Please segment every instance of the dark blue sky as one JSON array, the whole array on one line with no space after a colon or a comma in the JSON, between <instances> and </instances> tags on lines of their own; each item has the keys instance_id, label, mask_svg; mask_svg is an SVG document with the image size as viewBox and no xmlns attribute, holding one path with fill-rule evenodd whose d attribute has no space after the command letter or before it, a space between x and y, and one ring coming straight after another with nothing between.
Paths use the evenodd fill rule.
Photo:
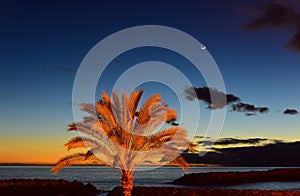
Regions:
<instances>
[{"instance_id":1,"label":"dark blue sky","mask_svg":"<svg viewBox=\"0 0 300 196\"><path fill-rule=\"evenodd\" d=\"M205 44L208 50L215 60L222 74L227 91L241 98L243 102L260 106L266 106L270 109L269 113L255 116L247 116L239 112L230 112L229 106L223 131L222 136L259 137L266 137L299 140L299 115L287 116L282 113L286 108L300 110L299 71L300 53L293 52L283 46L294 33L294 29L282 28L264 28L253 31L246 30L243 26L263 10L258 9L262 1L251 1L233 0L221 1L215 0L209 1L108 1L31 1L3 0L0 3L0 84L1 94L0 111L1 137L0 142L16 137L26 137L28 141L35 138L42 138L70 137L64 131L66 124L73 120L71 103L73 81L77 70L83 58L92 47L107 36L117 31L130 27L140 25L162 25L176 28L189 34ZM118 62L112 62L111 68L107 70L102 83L98 87L98 91L110 89L116 77L133 64L147 60L154 60L166 62L174 65L188 76L195 87L206 86L200 73L196 74L190 63L170 51L149 49L132 50L117 58ZM201 102L205 120L209 112L205 103ZM273 3L277 1L264 1Z\"/></svg>"}]
</instances>

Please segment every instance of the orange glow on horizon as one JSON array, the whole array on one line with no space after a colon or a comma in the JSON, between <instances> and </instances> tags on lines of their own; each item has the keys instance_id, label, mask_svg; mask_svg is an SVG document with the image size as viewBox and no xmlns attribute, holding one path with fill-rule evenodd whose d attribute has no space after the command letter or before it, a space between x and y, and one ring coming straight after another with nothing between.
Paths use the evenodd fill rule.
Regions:
<instances>
[{"instance_id":1,"label":"orange glow on horizon","mask_svg":"<svg viewBox=\"0 0 300 196\"><path fill-rule=\"evenodd\" d=\"M66 134L61 137L37 137L20 136L16 137L0 137L0 163L23 163L32 164L30 163L39 164L53 164L57 162L60 158L75 152L85 152L87 149L73 150L68 151L63 145L73 137L76 133L73 134L66 132ZM294 138L287 137L285 138L280 138L286 142L291 142L300 141ZM238 145L228 146L225 147L241 147L245 145ZM221 136L224 137L230 137L228 136Z\"/></svg>"},{"instance_id":2,"label":"orange glow on horizon","mask_svg":"<svg viewBox=\"0 0 300 196\"><path fill-rule=\"evenodd\" d=\"M5 138L0 138L0 163L30 163L51 164L56 163L61 157L70 154L74 153L74 151L69 151L63 146L69 139L63 138L58 139L50 138L52 139L46 138L9 138L3 139ZM86 151L83 149L79 151ZM76 152L79 150L75 151Z\"/></svg>"}]
</instances>

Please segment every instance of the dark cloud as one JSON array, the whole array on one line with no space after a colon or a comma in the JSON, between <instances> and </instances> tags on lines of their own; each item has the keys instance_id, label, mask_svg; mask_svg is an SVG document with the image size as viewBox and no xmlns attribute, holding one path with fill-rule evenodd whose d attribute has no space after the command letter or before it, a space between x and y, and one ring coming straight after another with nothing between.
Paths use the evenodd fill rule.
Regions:
<instances>
[{"instance_id":1,"label":"dark cloud","mask_svg":"<svg viewBox=\"0 0 300 196\"><path fill-rule=\"evenodd\" d=\"M245 103L240 102L241 100L240 98L232 94L226 94L214 88L208 87L189 87L184 90L185 96L186 99L191 101L195 99L198 99L203 101L207 104L209 109L215 109L222 108L227 105L231 105L232 109L232 111L240 112L244 112L247 116L252 116L257 114L255 113L266 113L270 110L269 109L268 107L257 107L253 105ZM214 104L211 98L212 97L214 97Z\"/></svg>"},{"instance_id":2,"label":"dark cloud","mask_svg":"<svg viewBox=\"0 0 300 196\"><path fill-rule=\"evenodd\" d=\"M203 136L194 136L195 139L203 139L205 137Z\"/></svg>"},{"instance_id":3,"label":"dark cloud","mask_svg":"<svg viewBox=\"0 0 300 196\"><path fill-rule=\"evenodd\" d=\"M184 90L185 96L186 99L191 100L198 99L203 101L207 104L210 109L215 109L222 108L227 105L241 100L240 99L236 96L231 94L226 94L214 88L208 87L198 87L200 88L194 87L189 87ZM213 97L213 102L211 98L211 97Z\"/></svg>"},{"instance_id":4,"label":"dark cloud","mask_svg":"<svg viewBox=\"0 0 300 196\"><path fill-rule=\"evenodd\" d=\"M241 144L250 144L252 145L257 144L263 141L267 141L269 139L263 138L252 138L246 139L230 138L224 138L217 140L215 143L215 145L224 145Z\"/></svg>"},{"instance_id":5,"label":"dark cloud","mask_svg":"<svg viewBox=\"0 0 300 196\"><path fill-rule=\"evenodd\" d=\"M300 30L299 28L295 34L294 32L294 34L290 40L285 44L285 47L289 48L292 52L300 52Z\"/></svg>"},{"instance_id":6,"label":"dark cloud","mask_svg":"<svg viewBox=\"0 0 300 196\"><path fill-rule=\"evenodd\" d=\"M248 30L259 30L268 27L276 27L274 28L281 27L292 27L296 24L297 24L298 20L297 18L298 16L294 11L293 9L284 5L276 3L269 3L262 5L259 9L259 13L257 18L253 19L244 26Z\"/></svg>"},{"instance_id":7,"label":"dark cloud","mask_svg":"<svg viewBox=\"0 0 300 196\"><path fill-rule=\"evenodd\" d=\"M63 66L57 66L57 70L58 69L65 72L75 72L75 70L71 68Z\"/></svg>"},{"instance_id":8,"label":"dark cloud","mask_svg":"<svg viewBox=\"0 0 300 196\"><path fill-rule=\"evenodd\" d=\"M257 112L260 113L265 113L269 112L269 108L267 107L257 107L253 105L240 102L241 103L233 104L232 107L232 111L243 112L245 112L247 116L255 115Z\"/></svg>"},{"instance_id":9,"label":"dark cloud","mask_svg":"<svg viewBox=\"0 0 300 196\"><path fill-rule=\"evenodd\" d=\"M298 111L294 109L286 109L283 113L286 115L294 115L298 114Z\"/></svg>"},{"instance_id":10,"label":"dark cloud","mask_svg":"<svg viewBox=\"0 0 300 196\"><path fill-rule=\"evenodd\" d=\"M222 145L224 146L229 145L233 145L244 144L253 145L258 144L262 142L269 141L269 143L273 142L273 140L270 140L266 138L246 138L248 139L233 138L229 137L231 138L223 138L219 139L216 141L212 141L208 140L206 141L200 140L195 142L195 143L203 146L218 145Z\"/></svg>"},{"instance_id":11,"label":"dark cloud","mask_svg":"<svg viewBox=\"0 0 300 196\"><path fill-rule=\"evenodd\" d=\"M284 45L289 49L294 52L300 52L300 13L296 12L293 6L297 4L286 3L285 4L283 0L282 3L278 3L274 2L261 5L257 10L258 12L257 17L251 20L246 24L244 26L245 30L254 31L260 30L266 28L282 28L287 29L293 32L293 37Z\"/></svg>"},{"instance_id":12,"label":"dark cloud","mask_svg":"<svg viewBox=\"0 0 300 196\"><path fill-rule=\"evenodd\" d=\"M199 145L207 146L211 146L211 145L215 144L215 142L210 140L207 140L203 141L196 141L195 143Z\"/></svg>"},{"instance_id":13,"label":"dark cloud","mask_svg":"<svg viewBox=\"0 0 300 196\"><path fill-rule=\"evenodd\" d=\"M195 136L192 138L196 140L203 139L210 139L212 137L206 136L207 137L201 136Z\"/></svg>"}]
</instances>

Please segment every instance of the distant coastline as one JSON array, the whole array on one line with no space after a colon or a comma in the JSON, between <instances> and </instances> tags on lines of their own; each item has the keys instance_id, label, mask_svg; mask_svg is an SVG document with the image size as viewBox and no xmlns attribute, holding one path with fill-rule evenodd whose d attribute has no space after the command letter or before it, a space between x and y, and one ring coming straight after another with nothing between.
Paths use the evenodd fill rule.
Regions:
<instances>
[{"instance_id":1,"label":"distant coastline","mask_svg":"<svg viewBox=\"0 0 300 196\"><path fill-rule=\"evenodd\" d=\"M56 164L54 163L0 163L0 166L53 166ZM222 167L222 165L218 164L205 164L195 163L191 163L190 166L193 167ZM159 166L164 167L171 167L178 166L174 164L158 165L154 165L148 164L150 165L140 165L143 167L151 167L151 166L155 167ZM100 164L102 165L96 164L75 164L72 166L108 166L110 165Z\"/></svg>"},{"instance_id":2,"label":"distant coastline","mask_svg":"<svg viewBox=\"0 0 300 196\"><path fill-rule=\"evenodd\" d=\"M52 166L55 164L47 163L0 163L0 166Z\"/></svg>"},{"instance_id":3,"label":"distant coastline","mask_svg":"<svg viewBox=\"0 0 300 196\"><path fill-rule=\"evenodd\" d=\"M247 183L266 182L289 182L300 181L300 168L281 168L279 169L273 169L265 171L257 171L235 172L218 172L200 173L196 173L186 174L178 179L174 180L172 184L191 186L227 186Z\"/></svg>"}]
</instances>

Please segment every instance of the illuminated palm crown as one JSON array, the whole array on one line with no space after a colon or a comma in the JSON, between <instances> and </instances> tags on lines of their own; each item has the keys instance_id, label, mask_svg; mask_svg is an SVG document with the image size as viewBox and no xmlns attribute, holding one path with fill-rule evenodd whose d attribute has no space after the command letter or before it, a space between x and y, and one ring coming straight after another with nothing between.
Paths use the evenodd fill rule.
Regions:
<instances>
[{"instance_id":1,"label":"illuminated palm crown","mask_svg":"<svg viewBox=\"0 0 300 196\"><path fill-rule=\"evenodd\" d=\"M122 92L122 100L120 100L116 92L112 93L112 100L104 91L101 100L95 104L81 104L81 110L89 113L90 115L86 117L80 122L71 123L68 127L68 131L77 131L86 135L75 137L64 145L69 149L85 147L89 150L85 153L78 153L67 156L59 160L55 166L51 169L55 174L64 167L75 164L89 162L106 164L120 169L122 177L122 185L127 180L132 181L132 174L136 168L140 165L152 163L159 164L165 164L170 162L180 166L185 172L188 164L180 154L180 150L188 145L186 130L177 126L166 129L160 131L156 131L159 125L177 118L176 110L169 109L167 104L161 102L161 98L159 94L154 95L148 98L141 107L138 112L137 109L143 90L133 91L130 97L127 93Z\"/></svg>"}]
</instances>

